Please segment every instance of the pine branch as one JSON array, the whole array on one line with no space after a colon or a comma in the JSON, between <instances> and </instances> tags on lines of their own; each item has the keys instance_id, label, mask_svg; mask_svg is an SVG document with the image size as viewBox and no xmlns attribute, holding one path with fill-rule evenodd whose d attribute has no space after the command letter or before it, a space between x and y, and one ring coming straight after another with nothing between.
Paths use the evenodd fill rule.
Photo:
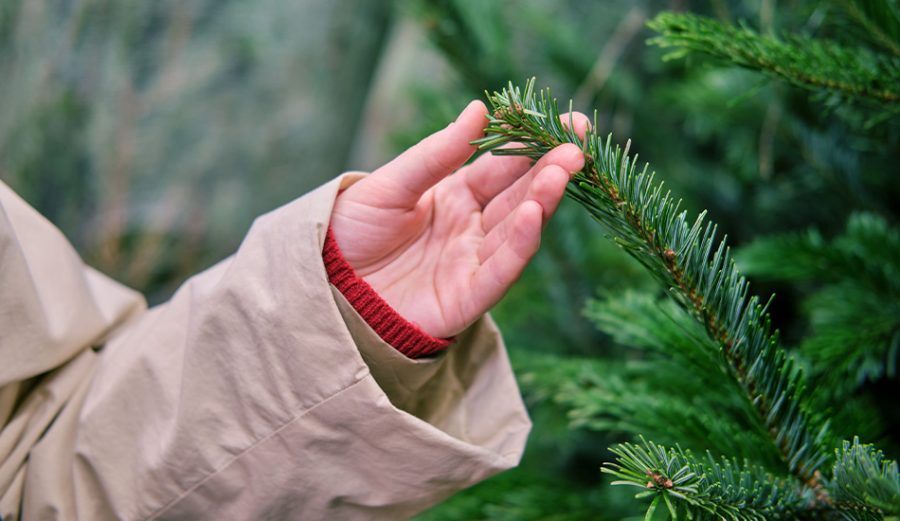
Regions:
<instances>
[{"instance_id":1,"label":"pine branch","mask_svg":"<svg viewBox=\"0 0 900 521\"><path fill-rule=\"evenodd\" d=\"M895 55L900 57L900 8L895 0L839 0L851 18L861 26L872 40Z\"/></svg>"},{"instance_id":2,"label":"pine branch","mask_svg":"<svg viewBox=\"0 0 900 521\"><path fill-rule=\"evenodd\" d=\"M745 68L761 71L807 89L831 91L847 97L875 100L890 107L900 102L900 59L893 56L877 54L863 48L849 48L828 40L788 35L780 39L772 36L763 36L744 26L738 27L720 23L712 19L691 14L663 12L647 24L661 35L648 41L664 48L673 47L678 49L665 58L683 57L693 52L709 55Z\"/></svg>"},{"instance_id":3,"label":"pine branch","mask_svg":"<svg viewBox=\"0 0 900 521\"><path fill-rule=\"evenodd\" d=\"M615 241L670 289L671 295L704 326L709 337L717 343L747 398L753 405L789 471L811 486L819 486L818 471L827 458L822 445L828 431L826 424L811 416L804 408L802 376L792 361L778 345L777 334L772 332L766 308L756 296L750 297L748 282L736 269L724 240L716 246L716 227L701 214L691 225L677 203L647 172L647 166L637 171L635 160L612 143L611 135L604 142L593 128L582 141L572 130L572 121L566 127L560 122L558 105L546 90L535 94L533 78L522 91L513 85L488 97L494 109L483 138L472 143L500 155L523 155L536 159L563 143L577 144L585 153L585 166L569 186L568 195L577 201L610 231ZM510 142L521 145L513 148L497 148Z\"/></svg>"},{"instance_id":4,"label":"pine branch","mask_svg":"<svg viewBox=\"0 0 900 521\"><path fill-rule=\"evenodd\" d=\"M778 454L768 442L766 431L749 426L742 393L728 375L715 366L707 370L668 359L661 355L639 361L618 359L614 360L519 353L513 356L513 362L522 390L528 400L551 401L563 409L571 427L611 434L644 435L660 443L680 446L702 452L706 450L750 460L777 473L783 469ZM680 335L681 342L688 344L693 339ZM667 317L652 316L665 324ZM677 328L657 328L668 332Z\"/></svg>"},{"instance_id":5,"label":"pine branch","mask_svg":"<svg viewBox=\"0 0 900 521\"><path fill-rule=\"evenodd\" d=\"M763 425L757 420L753 405L745 397L742 389L732 376L715 342L708 338L703 327L672 300L634 291L616 292L601 300L591 300L585 313L597 327L630 351L642 351L641 359L624 361L616 371L583 371L579 378L558 383L557 401L569 406L573 422L593 429L644 435L662 444L678 444L687 449L713 452L750 460L772 471L783 471L780 457Z\"/></svg>"},{"instance_id":6,"label":"pine branch","mask_svg":"<svg viewBox=\"0 0 900 521\"><path fill-rule=\"evenodd\" d=\"M601 139L593 129L582 140L571 130L574 122L561 123L557 102L545 91L535 93L533 79L522 89L512 86L488 96L493 107L485 137L472 143L499 155L520 155L536 159L565 142L579 145L585 154L585 167L575 175L567 193L608 229L613 239L669 288L673 299L703 326L708 337L716 343L733 377L754 408L792 478L777 478L758 467L725 460L700 461L681 449L668 450L646 441L643 446L626 444L614 448L620 459L605 470L622 478L621 483L648 488L640 496L654 496L648 516L663 502L673 515L681 509L699 518L753 519L806 518L878 519L894 511L895 493L900 487L894 462L887 462L871 448L855 449L845 447L833 469L825 469L824 441L829 432L825 424L807 411L801 376L777 342L777 334L771 331L766 309L756 297L750 297L747 281L735 267L724 241L716 242L716 225L706 222L703 214L691 224L677 202L646 171L636 169L636 159L612 144L612 138ZM832 480L824 473L833 470Z\"/></svg>"},{"instance_id":7,"label":"pine branch","mask_svg":"<svg viewBox=\"0 0 900 521\"><path fill-rule=\"evenodd\" d=\"M860 443L856 437L852 443L844 441L842 449L836 451L836 459L833 470L832 484L830 488L835 505L846 505L848 510L854 513L853 519L879 519L884 515L900 515L900 475L896 461L885 460L883 454L871 445Z\"/></svg>"},{"instance_id":8,"label":"pine branch","mask_svg":"<svg viewBox=\"0 0 900 521\"><path fill-rule=\"evenodd\" d=\"M874 291L888 287L895 291L900 291L900 230L890 225L883 217L870 213L854 213L849 217L845 232L828 241L816 230L812 229L804 233L785 234L759 239L741 250L739 256L740 264L747 271L766 277L803 281L838 282L851 278L868 281Z\"/></svg>"},{"instance_id":9,"label":"pine branch","mask_svg":"<svg viewBox=\"0 0 900 521\"><path fill-rule=\"evenodd\" d=\"M718 345L748 400L752 403L788 470L810 486L819 487L819 470L827 458L823 444L828 431L827 425L805 411L802 376L792 361L778 345L777 334L772 332L766 308L756 296L750 297L748 283L736 269L724 240L716 245L716 227L701 214L691 225L677 203L645 169L637 171L635 159L612 144L611 136L604 141L597 135L596 126L581 140L572 129L572 121L567 127L561 123L556 100L550 98L549 91L533 92L533 78L522 90L510 84L508 88L489 96L494 110L483 138L474 142L482 149L501 155L523 155L536 159L562 143L574 143L583 149L586 160L584 169L576 174L567 193L608 229L614 240L669 288L676 301L704 326L709 337ZM520 145L512 148L497 148L511 141Z\"/></svg>"},{"instance_id":10,"label":"pine branch","mask_svg":"<svg viewBox=\"0 0 900 521\"><path fill-rule=\"evenodd\" d=\"M679 511L687 513L687 518L762 521L774 519L793 519L809 511L809 505L816 502L810 492L792 482L774 476L759 467L723 458L718 460L709 453L702 459L681 448L666 448L641 438L640 444L622 443L610 449L618 456L616 462L605 464L601 470L620 479L611 484L635 486L644 489L637 497L655 496L652 506L662 497L673 519L677 519Z\"/></svg>"},{"instance_id":11,"label":"pine branch","mask_svg":"<svg viewBox=\"0 0 900 521\"><path fill-rule=\"evenodd\" d=\"M864 382L895 376L900 355L900 230L890 226L885 219L873 214L860 213L851 216L844 233L828 241L815 229L799 234L789 234L759 239L741 250L738 256L741 267L752 275L802 282L814 282L819 287L803 301L803 309L810 318L811 332L800 346L800 350L812 363L813 375L822 381L832 397L842 401Z\"/></svg>"}]
</instances>

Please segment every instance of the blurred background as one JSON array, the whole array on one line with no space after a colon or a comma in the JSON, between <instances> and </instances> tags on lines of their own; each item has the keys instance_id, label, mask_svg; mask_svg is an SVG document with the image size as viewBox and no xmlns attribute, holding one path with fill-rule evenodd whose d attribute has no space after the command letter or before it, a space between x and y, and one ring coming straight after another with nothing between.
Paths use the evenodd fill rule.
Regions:
<instances>
[{"instance_id":1,"label":"blurred background","mask_svg":"<svg viewBox=\"0 0 900 521\"><path fill-rule=\"evenodd\" d=\"M827 107L814 95L745 70L692 59L663 61L665 50L647 44L646 22L661 10L690 11L728 22L743 21L763 33L798 32L828 36L845 31L840 1L778 0L521 0L514 2L467 0L366 1L210 0L0 0L0 178L64 231L88 263L146 294L152 303L162 302L188 277L234 251L255 216L282 205L347 169L371 170L452 119L468 100L532 76L583 112L598 110L598 125L646 159L693 213L706 208L737 246L765 234L816 227L826 236L841 231L851 210L867 209L896 222L900 183L896 182L897 122L872 124L870 118ZM567 200L547 231L540 254L494 314L503 329L535 424L523 465L460 494L425 514L420 519L624 519L642 512L626 487L609 487L599 469L612 442L630 438L625 415L611 419L576 401L603 380L602 393L589 403L616 403L616 393L636 393L629 371L640 355L619 345L611 331L598 329L590 300L631 291L659 291L637 264L623 255L582 210ZM773 311L789 343L804 331L797 288L764 281L754 286L759 293L780 292ZM569 362L587 359L596 371L588 373ZM640 389L653 386L644 374ZM876 390L894 394L897 385Z\"/></svg>"}]
</instances>

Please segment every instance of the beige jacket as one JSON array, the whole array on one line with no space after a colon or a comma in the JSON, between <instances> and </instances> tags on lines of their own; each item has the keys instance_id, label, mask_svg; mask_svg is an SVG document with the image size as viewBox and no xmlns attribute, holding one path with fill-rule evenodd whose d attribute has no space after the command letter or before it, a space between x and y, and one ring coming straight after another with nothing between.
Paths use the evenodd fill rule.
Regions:
<instances>
[{"instance_id":1,"label":"beige jacket","mask_svg":"<svg viewBox=\"0 0 900 521\"><path fill-rule=\"evenodd\" d=\"M0 515L4 520L209 519L403 519L430 506L461 489L518 463L530 426L499 333L488 316L476 323L443 356L411 361L382 341L328 282L320 254L335 194L360 177L346 174L302 198L257 219L236 254L186 282L168 303L148 310L141 296L84 265L61 233L0 182L0 426Z\"/></svg>"}]
</instances>

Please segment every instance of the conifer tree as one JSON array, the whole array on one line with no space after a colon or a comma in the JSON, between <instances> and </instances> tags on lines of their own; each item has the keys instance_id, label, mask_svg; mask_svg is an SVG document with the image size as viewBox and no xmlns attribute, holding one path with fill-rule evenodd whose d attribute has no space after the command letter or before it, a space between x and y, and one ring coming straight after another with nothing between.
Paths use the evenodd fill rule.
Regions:
<instances>
[{"instance_id":1,"label":"conifer tree","mask_svg":"<svg viewBox=\"0 0 900 521\"><path fill-rule=\"evenodd\" d=\"M732 26L701 16L685 13L663 12L647 25L661 34L650 42L663 47L676 48L666 57L670 59L684 57L691 53L700 53L715 57L725 62L764 72L804 88L832 93L843 98L871 100L894 113L900 100L900 42L886 35L878 41L886 46L883 53L863 47L849 47L829 40L789 34L781 38L761 35L746 26ZM867 4L874 7L880 4L885 13L876 18L874 14L864 17L874 31L880 24L886 24L885 31L896 31L896 4L891 2L847 2L854 4Z\"/></svg>"},{"instance_id":2,"label":"conifer tree","mask_svg":"<svg viewBox=\"0 0 900 521\"><path fill-rule=\"evenodd\" d=\"M649 48L621 37L633 14L669 3L624 4L586 20L576 39L545 17L493 12L479 24L466 16L443 16L441 12L497 11L465 0L421 0L430 7L425 24L442 50L463 33L472 48L448 54L464 85L476 90L537 71L558 92L574 92L574 108L600 107L593 167L600 166L596 180L583 171L570 187L571 203L562 205L536 265L495 314L506 332L513 364L535 420L535 435L521 468L494 479L436 509L423 519L619 519L641 513L647 518L780 519L893 519L897 514L897 415L898 288L897 211L898 103L889 94L898 90L897 43L900 26L896 0L800 0L766 15L755 2L716 1L706 14L664 13L651 17ZM534 108L523 102L528 88L502 90L494 116L497 131L484 148L498 148L506 139L518 143L519 153L539 157L543 135L555 143L575 139L549 117L556 100L532 89ZM682 218L659 185L606 135L612 128L618 136L632 136L643 158L649 156L688 213ZM692 247L670 248L659 237L692 237L697 211L705 206L729 237L732 255L703 223ZM568 333L581 320L569 286L600 289L583 309L601 335L577 340ZM619 260L593 224L576 219L592 215L606 225L608 234L639 262ZM598 64L608 66L613 47L624 53L601 88L591 77ZM779 297L754 301L759 313L749 311L751 293L740 275L752 276L755 295ZM492 41L513 33L521 46L503 50ZM596 38L595 65L584 31ZM561 429L556 411L565 411L569 430ZM620 201L604 195L604 185L617 189ZM634 234L638 221L654 232ZM597 485L600 479L636 487ZM770 341L741 342L745 334Z\"/></svg>"},{"instance_id":3,"label":"conifer tree","mask_svg":"<svg viewBox=\"0 0 900 521\"><path fill-rule=\"evenodd\" d=\"M749 292L749 283L737 268L725 240L718 238L717 227L702 214L691 220L681 206L647 168L637 169L637 158L628 155L629 143L623 149L598 135L597 125L581 140L560 118L560 110L548 91L535 91L533 78L521 89L512 85L489 96L493 111L484 138L473 143L498 155L521 155L536 159L563 143L575 143L584 150L585 168L576 174L567 193L605 227L611 238L646 268L665 287L678 307L701 327L706 337L697 355L713 355L713 363L730 379L745 401L746 422L773 456L767 460L740 459L710 452L700 456L676 446L665 447L644 439L611 448L619 459L602 469L620 479L615 484L633 485L645 490L638 495L652 497L648 517L662 502L674 519L681 513L700 518L754 519L831 517L849 519L874 519L900 514L900 477L896 461L886 460L880 450L857 440L838 442L808 393L806 378L791 355L784 350L770 324L767 306Z\"/></svg>"}]
</instances>

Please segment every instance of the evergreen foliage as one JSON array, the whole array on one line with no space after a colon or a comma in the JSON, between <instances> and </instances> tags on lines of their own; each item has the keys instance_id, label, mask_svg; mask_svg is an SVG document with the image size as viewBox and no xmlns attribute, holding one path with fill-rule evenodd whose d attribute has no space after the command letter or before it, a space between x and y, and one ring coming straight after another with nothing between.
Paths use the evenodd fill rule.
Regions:
<instances>
[{"instance_id":1,"label":"evergreen foliage","mask_svg":"<svg viewBox=\"0 0 900 521\"><path fill-rule=\"evenodd\" d=\"M568 411L571 425L595 431L648 436L660 443L677 445L701 452L707 450L753 460L773 471L782 469L778 452L770 442L763 426L756 419L754 408L742 395L741 389L729 374L727 365L702 327L670 299L660 299L648 293L629 290L614 296L591 301L586 310L587 316L620 345L628 347L634 355L631 360L607 360L585 357L560 358L550 355L520 355L515 359L522 383L530 393L547 396Z\"/></svg>"},{"instance_id":2,"label":"evergreen foliage","mask_svg":"<svg viewBox=\"0 0 900 521\"><path fill-rule=\"evenodd\" d=\"M900 56L900 6L896 0L838 0L850 18L863 30L858 32L878 46L896 56Z\"/></svg>"},{"instance_id":3,"label":"evergreen foliage","mask_svg":"<svg viewBox=\"0 0 900 521\"><path fill-rule=\"evenodd\" d=\"M900 141L896 103L818 86L766 80L783 76L722 57L703 61L706 49L638 45L647 32L624 42L617 36L635 15L672 7L667 1L585 3L524 1L514 10L490 3L478 6L479 20L466 15L472 0L419 0L422 26L445 55L459 81L419 99L417 110L426 115L505 79L537 74L558 92L574 92L576 110L598 107L597 128L634 138L635 147L666 175L666 186L684 198L684 209L708 209L737 246L772 235L792 237L813 225L826 251L861 210L895 228L900 187L895 173ZM655 444L721 460L722 455L748 472L757 469L818 500L814 489L791 476L762 419L706 328L672 299L662 298L651 277L634 272L642 265L615 254L613 243L596 233L576 204L563 204L545 234L540 254L494 314L505 333L512 360L535 425L522 468L500 475L436 508L434 519L568 519L564 487L534 492L530 514L494 515L487 510L508 503L502 488L514 481L525 490L524 476L548 476L568 486L571 495L589 496L597 519L624 519L639 508L623 496L631 487L596 486L613 475L594 470L612 456L596 448L643 436ZM893 313L887 284L871 295L860 280L854 300L835 292L829 312L845 314L843 342L825 331L829 319L810 304L823 291L861 278L858 265L828 268L829 278L814 273L798 278L757 272L742 247L737 255L742 272L759 276L753 287L762 293L779 292L769 308L795 366L804 368L802 404L817 423L827 418L830 432L821 447L828 461L820 467L822 489L831 496L840 439L873 441L895 460L900 412L889 346L882 335L871 356L864 355L871 322L854 321ZM713 24L739 29L786 46L813 40L841 50L854 68L872 58L883 67L896 67L899 20L896 0L796 0L789 5L731 0L689 6ZM837 511L821 500L822 509L782 515L804 519L881 518L861 503ZM820 362L806 345L817 336L845 352ZM865 379L845 377L840 364L867 359ZM785 267L792 263L790 250L771 248L767 259ZM649 516L659 520L670 514L659 492L646 489L658 498ZM455 512L476 494L482 503L478 515ZM452 114L448 109L430 125L408 134L417 137L440 126ZM599 287L603 293L578 314L586 290ZM665 53L677 48L691 59L660 61ZM849 69L842 72L856 85L873 79L869 71L859 78ZM597 326L600 334L583 336L585 317ZM599 67L612 72L597 84L591 71ZM882 79L893 92L900 89L894 75ZM884 250L868 264L886 266ZM544 499L555 494L559 508L548 507ZM570 518L581 519L584 511L575 509ZM715 518L707 510L687 510ZM564 412L570 429L560 424Z\"/></svg>"},{"instance_id":4,"label":"evergreen foliage","mask_svg":"<svg viewBox=\"0 0 900 521\"><path fill-rule=\"evenodd\" d=\"M474 142L481 149L504 155L522 155L535 159L563 143L575 143L583 149L587 163L570 184L568 194L606 227L613 239L667 287L675 302L701 325L727 365L728 372L754 410L783 466L783 480L799 490L805 501L783 501L785 487L773 486L778 491L757 508L791 518L797 512L833 511L848 515L861 510L878 514L900 512L900 505L885 508L883 503L858 500L834 503L828 490L842 486L822 479L827 471L829 437L827 421L811 411L803 377L793 359L778 345L777 334L772 332L767 309L756 296L750 296L748 282L737 269L724 240L718 241L715 226L702 214L691 222L676 200L654 178L647 166L639 170L633 157L612 142L611 136L602 139L594 126L582 141L560 117L558 106L548 91L535 92L533 79L522 90L512 85L489 96L493 111L484 138ZM709 487L693 480L698 468L687 452L666 450L647 444L644 451L636 451L632 445L618 445L619 460L607 469L634 482L635 475L663 476L665 486L652 486L658 497L683 499L681 506L671 508L673 515L679 507L701 516L705 513L745 518L740 506L752 505L750 512L756 512L761 490L749 476L758 475L753 471L732 471L712 462L705 473L717 479ZM844 466L854 477L862 471L860 467ZM725 492L711 496L713 485ZM771 484L773 480L760 478L759 483Z\"/></svg>"},{"instance_id":5,"label":"evergreen foliage","mask_svg":"<svg viewBox=\"0 0 900 521\"><path fill-rule=\"evenodd\" d=\"M612 484L634 486L645 489L639 496L653 496L649 511L653 510L662 498L672 518L678 519L680 512L701 519L717 519L761 521L777 518L792 518L809 511L809 505L816 502L811 491L783 478L772 475L759 467L723 458L717 460L708 452L703 459L679 448L668 449L641 438L641 443L623 443L611 449L619 458L620 463L610 465L602 470L621 479Z\"/></svg>"},{"instance_id":6,"label":"evergreen foliage","mask_svg":"<svg viewBox=\"0 0 900 521\"><path fill-rule=\"evenodd\" d=\"M835 399L846 399L864 383L896 376L898 352L900 348L900 231L879 216L869 213L856 213L849 218L845 232L827 241L818 230L760 238L741 250L740 259L743 270L755 276L789 281L813 286L802 307L809 318L809 333L799 345L800 352L811 365L812 374Z\"/></svg>"},{"instance_id":7,"label":"evergreen foliage","mask_svg":"<svg viewBox=\"0 0 900 521\"><path fill-rule=\"evenodd\" d=\"M830 91L851 98L869 99L888 104L892 111L897 111L896 104L900 103L900 56L878 53L862 47L850 47L828 40L788 34L780 38L760 34L745 26L733 26L694 14L663 12L647 25L661 34L649 41L662 47L676 47L667 58L683 57L693 52L706 54L733 64L777 76L795 85L810 89ZM874 23L874 19L867 12L859 16ZM896 16L896 12L889 12L886 19Z\"/></svg>"},{"instance_id":8,"label":"evergreen foliage","mask_svg":"<svg viewBox=\"0 0 900 521\"><path fill-rule=\"evenodd\" d=\"M857 505L856 509L851 509L846 517L853 519L878 519L881 512L890 512L896 514L900 500L900 479L897 462L885 460L882 453L870 445L861 444L855 437L852 443L845 441L837 453L834 468L832 472L832 499L837 506Z\"/></svg>"}]
</instances>

